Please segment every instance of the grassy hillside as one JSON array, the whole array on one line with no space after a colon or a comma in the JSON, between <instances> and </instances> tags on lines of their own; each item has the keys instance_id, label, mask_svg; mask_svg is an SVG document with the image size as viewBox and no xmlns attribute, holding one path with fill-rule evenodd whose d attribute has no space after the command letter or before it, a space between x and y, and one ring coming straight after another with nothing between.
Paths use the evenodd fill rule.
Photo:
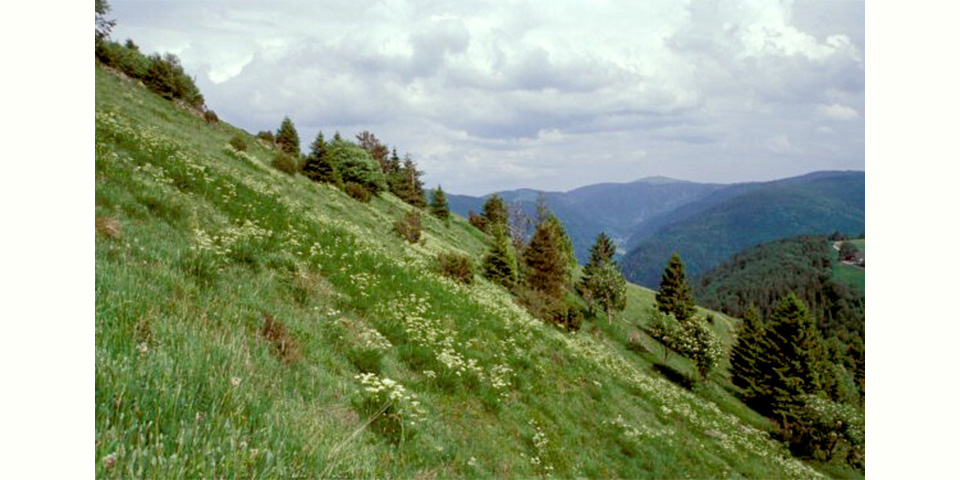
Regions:
<instances>
[{"instance_id":1,"label":"grassy hillside","mask_svg":"<svg viewBox=\"0 0 960 480\"><path fill-rule=\"evenodd\" d=\"M835 259L832 268L833 278L839 282L856 288L861 291L865 291L865 269L859 266L843 264ZM847 241L855 245L857 249L865 253L865 239L852 239Z\"/></svg>"},{"instance_id":2,"label":"grassy hillside","mask_svg":"<svg viewBox=\"0 0 960 480\"><path fill-rule=\"evenodd\" d=\"M761 243L803 234L828 234L835 231L858 233L864 231L864 172L821 172L814 174L769 183L740 185L723 190L650 221L644 228L658 228L631 240L632 248L624 260L624 271L628 279L642 285L655 286L664 267L673 252L679 252L692 275L703 273L742 249Z\"/></svg>"},{"instance_id":3,"label":"grassy hillside","mask_svg":"<svg viewBox=\"0 0 960 480\"><path fill-rule=\"evenodd\" d=\"M613 325L588 323L573 335L532 319L504 290L479 278L469 287L455 283L434 271L437 252L458 251L477 259L486 248L484 236L456 216L448 227L425 215L425 245L409 245L392 234L392 223L411 207L388 195L361 205L333 188L279 172L268 166L274 152L248 136L249 151L238 152L227 145L238 130L226 124L208 125L198 116L98 67L96 73L96 314L95 445L97 478L536 477L813 477L819 472L794 458L764 431L768 423L735 399L722 368L707 383L687 390L660 374L667 371L679 384L692 370L687 361L672 354L667 367L656 367L663 350L641 331L653 292L631 286L628 311ZM717 314L714 326L729 342L734 320Z\"/></svg>"}]
</instances>

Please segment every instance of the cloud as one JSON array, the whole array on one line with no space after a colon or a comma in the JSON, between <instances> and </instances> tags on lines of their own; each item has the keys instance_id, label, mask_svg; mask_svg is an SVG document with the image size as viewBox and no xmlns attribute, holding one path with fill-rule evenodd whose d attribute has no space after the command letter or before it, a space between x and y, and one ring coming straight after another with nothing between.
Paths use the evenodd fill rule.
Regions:
<instances>
[{"instance_id":1,"label":"cloud","mask_svg":"<svg viewBox=\"0 0 960 480\"><path fill-rule=\"evenodd\" d=\"M221 117L251 131L275 129L285 114L294 119L303 138L311 138L320 130L348 135L367 129L416 158L427 172L427 184L441 183L451 192L480 193L521 186L559 190L600 181L626 181L647 175L665 175L701 181L753 180L790 175L818 168L863 168L864 44L862 2L791 2L751 0L628 2L526 2L438 1L429 3L399 0L342 2L161 2L116 0L117 38L132 37L147 51L165 49L177 52L189 72L196 75L206 99ZM817 130L825 120L836 133L829 136Z\"/></svg>"},{"instance_id":2,"label":"cloud","mask_svg":"<svg viewBox=\"0 0 960 480\"><path fill-rule=\"evenodd\" d=\"M856 120L860 118L859 114L855 109L837 104L833 104L829 105L821 105L817 107L818 114L826 119L842 121L847 121Z\"/></svg>"}]
</instances>

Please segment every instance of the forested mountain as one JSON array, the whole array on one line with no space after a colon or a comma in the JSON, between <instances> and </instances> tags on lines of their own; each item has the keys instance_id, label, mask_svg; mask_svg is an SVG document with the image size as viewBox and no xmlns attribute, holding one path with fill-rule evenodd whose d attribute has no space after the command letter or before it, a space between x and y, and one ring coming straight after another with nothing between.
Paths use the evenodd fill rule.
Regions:
<instances>
[{"instance_id":1,"label":"forested mountain","mask_svg":"<svg viewBox=\"0 0 960 480\"><path fill-rule=\"evenodd\" d=\"M817 172L808 175L770 182L733 185L649 220L640 226L629 243L632 247L624 260L624 273L631 281L648 286L656 286L662 270L673 251L680 254L692 276L702 273L743 248L760 243L803 234L827 234L838 231L853 235L863 232L865 225L865 172Z\"/></svg>"},{"instance_id":2,"label":"forested mountain","mask_svg":"<svg viewBox=\"0 0 960 480\"><path fill-rule=\"evenodd\" d=\"M573 242L575 253L580 263L586 263L589 256L589 247L598 233L605 232L612 237L622 251L627 239L646 221L725 188L725 185L696 183L661 177L650 177L627 183L606 183L590 185L566 192L544 192L528 189L497 192L508 205L519 204L528 216L535 217L537 197L542 194L548 206L564 224ZM452 210L464 217L471 211L479 212L487 196L447 195Z\"/></svg>"}]
</instances>

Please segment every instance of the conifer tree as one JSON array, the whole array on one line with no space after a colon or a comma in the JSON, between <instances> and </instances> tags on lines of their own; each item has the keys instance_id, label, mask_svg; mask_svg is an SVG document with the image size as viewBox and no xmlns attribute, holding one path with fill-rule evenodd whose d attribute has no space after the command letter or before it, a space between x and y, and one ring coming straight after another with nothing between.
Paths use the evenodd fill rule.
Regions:
<instances>
[{"instance_id":1,"label":"conifer tree","mask_svg":"<svg viewBox=\"0 0 960 480\"><path fill-rule=\"evenodd\" d=\"M393 193L407 203L419 208L424 208L427 204L423 190L423 185L420 178L424 173L416 168L416 164L409 155L406 155L402 166L396 177L395 182L390 182L394 186Z\"/></svg>"},{"instance_id":2,"label":"conifer tree","mask_svg":"<svg viewBox=\"0 0 960 480\"><path fill-rule=\"evenodd\" d=\"M612 320L611 314L616 311L622 311L626 306L626 282L612 258L615 252L615 248L611 239L602 231L591 248L591 256L590 260L583 270L583 275L577 286L580 293L592 313L595 302L602 307L607 317L608 322Z\"/></svg>"},{"instance_id":3,"label":"conifer tree","mask_svg":"<svg viewBox=\"0 0 960 480\"><path fill-rule=\"evenodd\" d=\"M445 194L442 189L438 184L438 188L432 192L431 205L431 213L445 222L448 221L450 214L449 208Z\"/></svg>"},{"instance_id":4,"label":"conifer tree","mask_svg":"<svg viewBox=\"0 0 960 480\"><path fill-rule=\"evenodd\" d=\"M683 264L678 254L674 253L663 273L660 285L660 289L656 296L656 305L659 310L665 313L672 313L677 320L682 324L692 319L696 311L690 288L686 280Z\"/></svg>"},{"instance_id":5,"label":"conifer tree","mask_svg":"<svg viewBox=\"0 0 960 480\"><path fill-rule=\"evenodd\" d=\"M487 200L483 206L483 215L487 228L495 224L503 225L507 225L509 218L509 212L507 207L502 198L496 194L492 194Z\"/></svg>"},{"instance_id":6,"label":"conifer tree","mask_svg":"<svg viewBox=\"0 0 960 480\"><path fill-rule=\"evenodd\" d=\"M300 142L298 134L291 119L285 116L277 132L276 137L276 143L282 151L297 158L300 158Z\"/></svg>"},{"instance_id":7,"label":"conifer tree","mask_svg":"<svg viewBox=\"0 0 960 480\"><path fill-rule=\"evenodd\" d=\"M601 266L607 263L611 263L616 252L616 248L612 240L605 232L598 233L598 235L593 246L591 246L590 254L590 258L587 266Z\"/></svg>"},{"instance_id":8,"label":"conifer tree","mask_svg":"<svg viewBox=\"0 0 960 480\"><path fill-rule=\"evenodd\" d=\"M784 297L771 315L760 336L761 340L757 345L751 368L747 369L738 366L734 378L738 386L744 389L748 404L757 411L768 416L784 415L792 409L801 395L817 393L821 388L818 369L822 363L822 339L814 321L802 301L792 293ZM749 377L749 382L742 381L742 377Z\"/></svg>"},{"instance_id":9,"label":"conifer tree","mask_svg":"<svg viewBox=\"0 0 960 480\"><path fill-rule=\"evenodd\" d=\"M743 316L743 322L737 330L737 340L730 354L730 360L731 366L730 370L733 383L744 390L744 400L751 401L753 396L758 392L766 374L760 370L758 362L767 349L764 337L764 331L765 325L755 305L751 304Z\"/></svg>"},{"instance_id":10,"label":"conifer tree","mask_svg":"<svg viewBox=\"0 0 960 480\"><path fill-rule=\"evenodd\" d=\"M523 260L525 267L525 279L528 287L555 299L560 299L564 298L568 276L568 259L564 250L562 231L557 228L558 221L552 221L548 219L537 226L529 245L523 250Z\"/></svg>"},{"instance_id":11,"label":"conifer tree","mask_svg":"<svg viewBox=\"0 0 960 480\"><path fill-rule=\"evenodd\" d=\"M495 225L490 230L493 236L493 242L490 249L483 259L483 276L510 289L516 285L517 281L517 262L504 225Z\"/></svg>"},{"instance_id":12,"label":"conifer tree","mask_svg":"<svg viewBox=\"0 0 960 480\"><path fill-rule=\"evenodd\" d=\"M303 174L313 181L332 184L342 189L342 180L337 166L329 152L321 130L311 145L311 150L305 161L303 168Z\"/></svg>"}]
</instances>

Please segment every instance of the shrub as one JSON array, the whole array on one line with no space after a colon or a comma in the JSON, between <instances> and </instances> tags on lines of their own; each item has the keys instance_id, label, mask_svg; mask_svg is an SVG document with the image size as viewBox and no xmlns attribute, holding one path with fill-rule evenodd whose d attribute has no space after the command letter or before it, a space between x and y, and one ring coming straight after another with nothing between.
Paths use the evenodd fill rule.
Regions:
<instances>
[{"instance_id":1,"label":"shrub","mask_svg":"<svg viewBox=\"0 0 960 480\"><path fill-rule=\"evenodd\" d=\"M473 265L469 257L463 255L452 253L440 253L437 258L441 273L459 282L467 284L472 283L474 274Z\"/></svg>"},{"instance_id":2,"label":"shrub","mask_svg":"<svg viewBox=\"0 0 960 480\"><path fill-rule=\"evenodd\" d=\"M422 224L419 210L415 209L411 209L403 218L397 221L394 225L394 229L399 236L410 243L415 243L420 242L422 230Z\"/></svg>"},{"instance_id":3,"label":"shrub","mask_svg":"<svg viewBox=\"0 0 960 480\"><path fill-rule=\"evenodd\" d=\"M300 359L300 355L299 348L295 340L284 325L269 314L265 312L263 314L264 322L260 332L263 337L271 344L273 353L280 359L288 363L292 363Z\"/></svg>"},{"instance_id":4,"label":"shrub","mask_svg":"<svg viewBox=\"0 0 960 480\"><path fill-rule=\"evenodd\" d=\"M804 395L799 398L799 402L784 415L785 420L779 432L789 444L794 454L815 459L820 461L843 460L853 467L861 469L864 467L865 431L865 419L862 411L850 405L830 401L824 398L813 395Z\"/></svg>"},{"instance_id":5,"label":"shrub","mask_svg":"<svg viewBox=\"0 0 960 480\"><path fill-rule=\"evenodd\" d=\"M275 138L274 134L270 131L259 131L256 136L257 138L266 142L272 145L275 143Z\"/></svg>"},{"instance_id":6,"label":"shrub","mask_svg":"<svg viewBox=\"0 0 960 480\"><path fill-rule=\"evenodd\" d=\"M297 172L298 168L296 160L291 156L282 152L278 152L274 157L272 163L273 167L282 172L293 175Z\"/></svg>"},{"instance_id":7,"label":"shrub","mask_svg":"<svg viewBox=\"0 0 960 480\"><path fill-rule=\"evenodd\" d=\"M657 309L652 309L648 333L664 345L664 363L666 360L670 349L687 358L693 363L701 378L705 379L711 370L718 365L723 355L721 343L717 336L705 321L699 318L692 318L683 322L679 321L670 313L665 313Z\"/></svg>"},{"instance_id":8,"label":"shrub","mask_svg":"<svg viewBox=\"0 0 960 480\"><path fill-rule=\"evenodd\" d=\"M386 189L386 181L381 171L379 163L371 157L367 151L360 147L347 141L334 139L325 146L331 162L337 166L341 178L344 183L354 182L359 184L374 196Z\"/></svg>"},{"instance_id":9,"label":"shrub","mask_svg":"<svg viewBox=\"0 0 960 480\"><path fill-rule=\"evenodd\" d=\"M241 135L237 134L231 139L229 143L235 150L240 151L246 151L247 147L247 143L245 139Z\"/></svg>"},{"instance_id":10,"label":"shrub","mask_svg":"<svg viewBox=\"0 0 960 480\"><path fill-rule=\"evenodd\" d=\"M347 182L344 187L345 192L351 197L363 203L368 203L372 197L372 193L360 184L355 182Z\"/></svg>"},{"instance_id":11,"label":"shrub","mask_svg":"<svg viewBox=\"0 0 960 480\"><path fill-rule=\"evenodd\" d=\"M484 217L472 211L468 212L468 220L471 225L484 232L486 231L486 221Z\"/></svg>"},{"instance_id":12,"label":"shrub","mask_svg":"<svg viewBox=\"0 0 960 480\"><path fill-rule=\"evenodd\" d=\"M219 119L217 115L214 111L210 110L206 110L203 115L204 120L209 124L215 125L219 123Z\"/></svg>"}]
</instances>

